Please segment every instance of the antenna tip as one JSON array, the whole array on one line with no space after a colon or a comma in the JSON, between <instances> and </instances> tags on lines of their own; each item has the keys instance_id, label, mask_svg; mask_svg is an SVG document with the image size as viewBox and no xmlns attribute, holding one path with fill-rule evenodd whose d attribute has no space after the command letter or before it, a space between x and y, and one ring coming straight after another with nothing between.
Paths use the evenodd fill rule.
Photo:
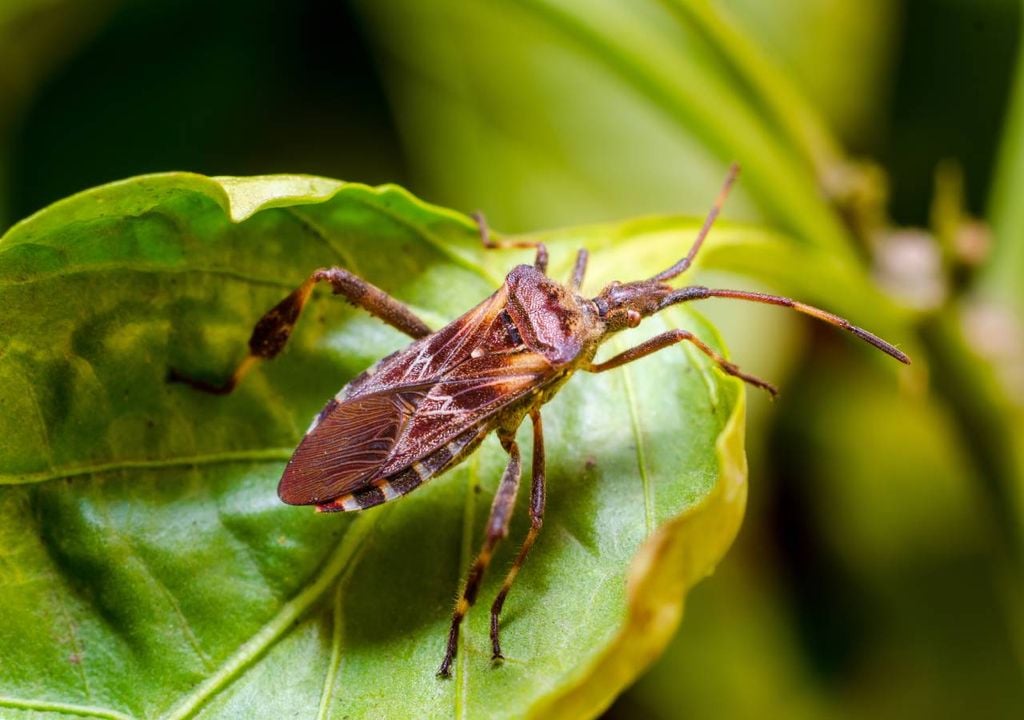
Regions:
<instances>
[{"instance_id":1,"label":"antenna tip","mask_svg":"<svg viewBox=\"0 0 1024 720\"><path fill-rule=\"evenodd\" d=\"M891 344L871 333L861 328L851 325L848 328L853 334L890 356L904 364L908 365L912 364L910 358L904 353Z\"/></svg>"}]
</instances>

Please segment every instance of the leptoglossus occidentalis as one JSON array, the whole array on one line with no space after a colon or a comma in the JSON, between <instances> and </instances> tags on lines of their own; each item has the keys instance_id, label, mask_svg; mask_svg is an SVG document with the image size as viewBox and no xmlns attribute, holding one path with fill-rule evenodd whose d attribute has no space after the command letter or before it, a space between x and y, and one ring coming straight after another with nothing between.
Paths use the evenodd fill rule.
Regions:
<instances>
[{"instance_id":1,"label":"leptoglossus occidentalis","mask_svg":"<svg viewBox=\"0 0 1024 720\"><path fill-rule=\"evenodd\" d=\"M406 306L373 285L342 268L321 268L258 321L249 340L249 354L222 386L171 373L171 378L208 392L229 393L258 361L273 358L283 349L315 285L326 281L338 295L415 339L409 346L387 357L352 380L318 414L288 464L278 487L279 498L290 505L315 505L318 512L363 510L400 497L465 459L492 430L510 457L492 504L483 545L472 564L453 614L439 676L448 677L457 651L459 625L476 598L483 577L499 541L507 535L522 471L516 431L527 415L534 431L529 531L491 607L492 659L500 661L499 616L513 582L541 530L545 504L545 466L541 408L577 370L600 374L685 340L695 346L727 374L776 395L772 384L745 373L692 333L679 329L664 332L606 360L594 363L596 352L609 337L672 305L716 296L785 306L845 329L905 364L908 356L885 341L835 315L788 298L763 293L692 286L673 289L668 283L689 269L720 210L739 170L733 165L717 199L685 258L647 280L609 284L593 299L579 295L589 255L580 249L568 285L547 278L547 250L540 244L491 240L482 217L477 216L484 247L535 247L535 264L514 267L496 292L447 326L434 332Z\"/></svg>"}]
</instances>

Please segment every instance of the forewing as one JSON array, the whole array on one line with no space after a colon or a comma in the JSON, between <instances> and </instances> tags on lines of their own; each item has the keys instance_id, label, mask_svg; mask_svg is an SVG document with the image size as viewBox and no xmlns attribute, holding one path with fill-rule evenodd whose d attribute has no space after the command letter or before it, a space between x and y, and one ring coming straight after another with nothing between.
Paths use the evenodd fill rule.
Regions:
<instances>
[{"instance_id":1,"label":"forewing","mask_svg":"<svg viewBox=\"0 0 1024 720\"><path fill-rule=\"evenodd\" d=\"M549 362L540 354L525 349L515 352L488 354L463 363L446 377L437 381L419 401L411 419L382 470L382 474L388 475L437 452L442 452L444 446L472 426L490 426L499 412L531 392L540 389L554 377L554 371ZM444 469L444 465L435 461L426 465L432 474Z\"/></svg>"},{"instance_id":2,"label":"forewing","mask_svg":"<svg viewBox=\"0 0 1024 720\"><path fill-rule=\"evenodd\" d=\"M375 393L339 402L333 399L319 415L317 423L303 439L286 467L278 488L279 497L288 504L314 504L330 500L358 489L374 476L392 453L397 442L411 421L417 405L428 388L407 387L396 391Z\"/></svg>"},{"instance_id":3,"label":"forewing","mask_svg":"<svg viewBox=\"0 0 1024 720\"><path fill-rule=\"evenodd\" d=\"M388 357L354 380L323 410L289 462L279 486L279 496L289 504L332 504L331 509L358 509L390 499L402 493L385 491L387 478L413 467L418 485L446 468L491 428L501 410L551 380L556 372L548 358L526 347L505 310L507 294L505 287L446 327ZM339 500L355 493L372 491L378 489L366 503L356 501L351 508Z\"/></svg>"},{"instance_id":4,"label":"forewing","mask_svg":"<svg viewBox=\"0 0 1024 720\"><path fill-rule=\"evenodd\" d=\"M342 392L343 397L353 397L421 383L431 383L445 377L454 369L470 358L472 352L488 334L506 305L507 291L503 285L499 290L460 317L434 333L415 342L382 360L369 370L352 381Z\"/></svg>"}]
</instances>

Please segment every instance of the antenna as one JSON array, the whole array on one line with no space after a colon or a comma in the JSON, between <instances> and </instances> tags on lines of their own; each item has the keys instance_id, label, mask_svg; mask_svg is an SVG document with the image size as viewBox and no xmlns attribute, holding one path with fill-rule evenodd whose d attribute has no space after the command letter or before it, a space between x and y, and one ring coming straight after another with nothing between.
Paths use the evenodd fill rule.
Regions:
<instances>
[{"instance_id":1,"label":"antenna","mask_svg":"<svg viewBox=\"0 0 1024 720\"><path fill-rule=\"evenodd\" d=\"M736 163L732 163L729 168L724 183L697 236L686 256L668 269L652 277L649 281L662 282L670 280L680 275L690 267L694 258L698 252L720 212L730 191L740 172L740 166Z\"/></svg>"}]
</instances>

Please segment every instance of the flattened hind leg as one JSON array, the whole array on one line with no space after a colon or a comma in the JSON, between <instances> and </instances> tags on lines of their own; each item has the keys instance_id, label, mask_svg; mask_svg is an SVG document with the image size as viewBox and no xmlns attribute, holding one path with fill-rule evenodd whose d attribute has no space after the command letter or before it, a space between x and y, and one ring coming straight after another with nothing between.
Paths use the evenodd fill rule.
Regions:
<instances>
[{"instance_id":1,"label":"flattened hind leg","mask_svg":"<svg viewBox=\"0 0 1024 720\"><path fill-rule=\"evenodd\" d=\"M229 394L259 361L273 358L282 350L290 338L292 331L316 284L320 282L329 282L335 294L341 295L354 305L363 309L413 338L421 338L431 333L430 328L406 306L379 288L342 268L320 268L311 274L303 284L272 308L256 323L249 340L249 352L226 380L221 383L212 383L185 375L172 368L168 374L168 381L185 383L198 390L215 394Z\"/></svg>"}]
</instances>

